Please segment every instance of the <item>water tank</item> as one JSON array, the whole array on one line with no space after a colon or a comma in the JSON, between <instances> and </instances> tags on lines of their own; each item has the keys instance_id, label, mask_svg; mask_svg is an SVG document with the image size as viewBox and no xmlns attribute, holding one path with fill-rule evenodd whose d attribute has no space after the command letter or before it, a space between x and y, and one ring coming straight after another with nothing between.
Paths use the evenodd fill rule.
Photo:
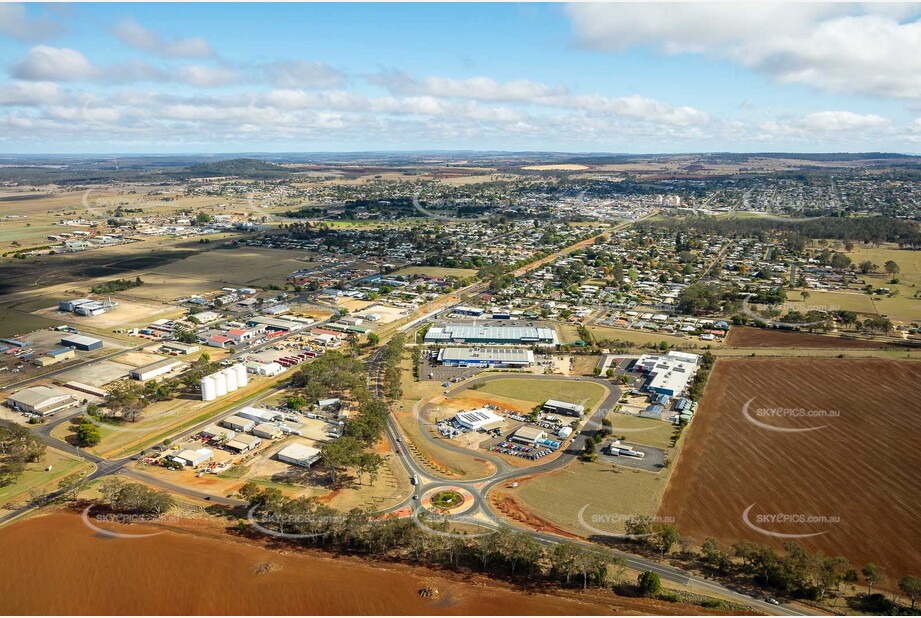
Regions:
<instances>
[{"instance_id":1,"label":"water tank","mask_svg":"<svg viewBox=\"0 0 921 618\"><path fill-rule=\"evenodd\" d=\"M219 372L211 375L215 383L216 393L217 397L221 397L227 395L227 388L226 379L223 373Z\"/></svg>"},{"instance_id":2,"label":"water tank","mask_svg":"<svg viewBox=\"0 0 921 618\"><path fill-rule=\"evenodd\" d=\"M215 381L210 376L206 376L200 381L202 398L203 401L211 401L216 399L216 392Z\"/></svg>"},{"instance_id":3,"label":"water tank","mask_svg":"<svg viewBox=\"0 0 921 618\"><path fill-rule=\"evenodd\" d=\"M248 377L246 367L242 362L233 366L233 368L236 374L237 386L241 388L248 384Z\"/></svg>"},{"instance_id":4,"label":"water tank","mask_svg":"<svg viewBox=\"0 0 921 618\"><path fill-rule=\"evenodd\" d=\"M233 392L237 390L238 384L237 386L236 372L230 367L229 367L220 372L224 375L226 384L227 392Z\"/></svg>"}]
</instances>

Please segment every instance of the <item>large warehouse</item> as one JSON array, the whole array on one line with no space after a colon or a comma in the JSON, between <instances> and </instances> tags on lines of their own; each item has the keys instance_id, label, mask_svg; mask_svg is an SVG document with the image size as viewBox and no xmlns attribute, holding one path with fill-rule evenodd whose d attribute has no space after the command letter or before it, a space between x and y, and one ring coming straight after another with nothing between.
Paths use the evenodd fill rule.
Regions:
<instances>
[{"instance_id":1,"label":"large warehouse","mask_svg":"<svg viewBox=\"0 0 921 618\"><path fill-rule=\"evenodd\" d=\"M644 355L639 358L635 366L636 370L649 375L649 379L644 386L649 391L675 397L685 393L688 385L696 372L699 356L695 354L672 351L663 356L653 355Z\"/></svg>"},{"instance_id":2,"label":"large warehouse","mask_svg":"<svg viewBox=\"0 0 921 618\"><path fill-rule=\"evenodd\" d=\"M534 362L534 355L531 350L520 348L500 348L496 347L470 348L451 347L440 349L437 359L442 365L461 367L496 367L525 368L531 366Z\"/></svg>"},{"instance_id":3,"label":"large warehouse","mask_svg":"<svg viewBox=\"0 0 921 618\"><path fill-rule=\"evenodd\" d=\"M130 370L129 374L131 378L142 381L146 381L175 370L184 365L182 361L172 358L167 358Z\"/></svg>"},{"instance_id":4,"label":"large warehouse","mask_svg":"<svg viewBox=\"0 0 921 618\"><path fill-rule=\"evenodd\" d=\"M554 328L545 327L521 326L492 326L460 324L443 324L433 326L426 332L425 343L505 344L530 345L555 345L560 343Z\"/></svg>"},{"instance_id":5,"label":"large warehouse","mask_svg":"<svg viewBox=\"0 0 921 618\"><path fill-rule=\"evenodd\" d=\"M276 455L278 460L291 464L309 468L314 463L320 459L320 451L317 449L298 442L289 445L278 451Z\"/></svg>"},{"instance_id":6,"label":"large warehouse","mask_svg":"<svg viewBox=\"0 0 921 618\"><path fill-rule=\"evenodd\" d=\"M478 409L457 413L454 418L458 425L473 431L485 430L487 431L498 428L505 423L505 419L486 408L480 408Z\"/></svg>"},{"instance_id":7,"label":"large warehouse","mask_svg":"<svg viewBox=\"0 0 921 618\"><path fill-rule=\"evenodd\" d=\"M68 393L46 386L37 386L20 390L7 398L6 405L24 412L45 416L72 407L79 405L79 401Z\"/></svg>"},{"instance_id":8,"label":"large warehouse","mask_svg":"<svg viewBox=\"0 0 921 618\"><path fill-rule=\"evenodd\" d=\"M79 350L86 351L100 349L104 346L102 340L78 334L73 334L64 337L60 340L60 344L63 346L75 348Z\"/></svg>"}]
</instances>

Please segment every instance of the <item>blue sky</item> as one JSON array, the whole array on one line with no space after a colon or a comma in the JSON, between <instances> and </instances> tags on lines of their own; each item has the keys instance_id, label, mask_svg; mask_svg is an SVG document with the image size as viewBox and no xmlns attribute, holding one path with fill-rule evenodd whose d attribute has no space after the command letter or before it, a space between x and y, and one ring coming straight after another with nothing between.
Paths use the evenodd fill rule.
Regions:
<instances>
[{"instance_id":1,"label":"blue sky","mask_svg":"<svg viewBox=\"0 0 921 618\"><path fill-rule=\"evenodd\" d=\"M637 152L877 150L916 152L921 149L921 9L914 4L728 4L117 4L0 5L0 153L214 152L458 149Z\"/></svg>"}]
</instances>

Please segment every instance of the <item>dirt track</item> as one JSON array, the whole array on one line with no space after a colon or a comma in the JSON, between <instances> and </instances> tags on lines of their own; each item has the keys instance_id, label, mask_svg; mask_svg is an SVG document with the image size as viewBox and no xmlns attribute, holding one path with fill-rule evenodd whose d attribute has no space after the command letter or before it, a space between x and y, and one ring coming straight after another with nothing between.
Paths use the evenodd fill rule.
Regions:
<instances>
[{"instance_id":1,"label":"dirt track","mask_svg":"<svg viewBox=\"0 0 921 618\"><path fill-rule=\"evenodd\" d=\"M756 531L743 522L743 512L752 504L748 520L768 532L813 536L791 539L831 556L844 555L857 567L871 561L884 566L891 586L902 575L921 573L921 530L916 521L921 508L921 450L921 424L917 423L921 406L921 363L909 361L838 359L719 359L659 509L660 516L673 516L680 531L701 541L709 535L719 539L727 551L732 542L744 538L781 548L787 539ZM796 429L825 426L816 430L801 432L777 432L751 423L743 413L744 404L754 398L748 408L750 417L769 426ZM765 519L770 514L826 517L824 521L782 523ZM802 413L758 413L768 407L807 411Z\"/></svg>"}]
</instances>

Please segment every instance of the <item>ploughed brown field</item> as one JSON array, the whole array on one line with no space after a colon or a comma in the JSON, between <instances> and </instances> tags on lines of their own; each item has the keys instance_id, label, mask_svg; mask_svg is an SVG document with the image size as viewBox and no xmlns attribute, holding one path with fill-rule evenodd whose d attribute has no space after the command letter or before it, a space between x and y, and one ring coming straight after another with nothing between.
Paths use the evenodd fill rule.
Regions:
<instances>
[{"instance_id":1,"label":"ploughed brown field","mask_svg":"<svg viewBox=\"0 0 921 618\"><path fill-rule=\"evenodd\" d=\"M161 533L144 538L115 538L102 536L86 527L78 514L58 513L24 520L0 529L0 614L9 615L389 615L630 615L644 614L673 615L713 613L694 606L648 599L621 597L602 591L523 589L480 575L427 569L409 565L380 563L316 552L274 551L255 544L231 540L222 530L183 520L169 526L189 527L193 534L140 525L97 524L107 529L128 534ZM440 592L436 598L421 598L419 590L428 586Z\"/></svg>"},{"instance_id":2,"label":"ploughed brown field","mask_svg":"<svg viewBox=\"0 0 921 618\"><path fill-rule=\"evenodd\" d=\"M727 337L726 345L734 347L775 347L785 348L796 347L822 349L831 348L875 349L895 347L888 343L876 341L844 338L834 335L827 335L785 330L738 326L731 326Z\"/></svg>"},{"instance_id":3,"label":"ploughed brown field","mask_svg":"<svg viewBox=\"0 0 921 618\"><path fill-rule=\"evenodd\" d=\"M885 567L889 586L906 574L921 575L921 524L921 448L921 362L868 359L796 359L719 359L716 364L659 509L659 516L674 516L677 529L701 542L710 535L718 539L725 551L736 540L745 539L781 548L786 540L797 540L810 550L848 557L857 568L869 561ZM804 432L777 432L754 424L742 412L749 400L748 415L758 423L788 429L821 428ZM826 517L808 521L772 520L771 515ZM758 411L770 408L806 411L778 416ZM748 521L764 531L756 531L743 522L743 514L750 505ZM839 411L839 416L815 416L823 411ZM790 537L771 536L770 532L798 536Z\"/></svg>"}]
</instances>

